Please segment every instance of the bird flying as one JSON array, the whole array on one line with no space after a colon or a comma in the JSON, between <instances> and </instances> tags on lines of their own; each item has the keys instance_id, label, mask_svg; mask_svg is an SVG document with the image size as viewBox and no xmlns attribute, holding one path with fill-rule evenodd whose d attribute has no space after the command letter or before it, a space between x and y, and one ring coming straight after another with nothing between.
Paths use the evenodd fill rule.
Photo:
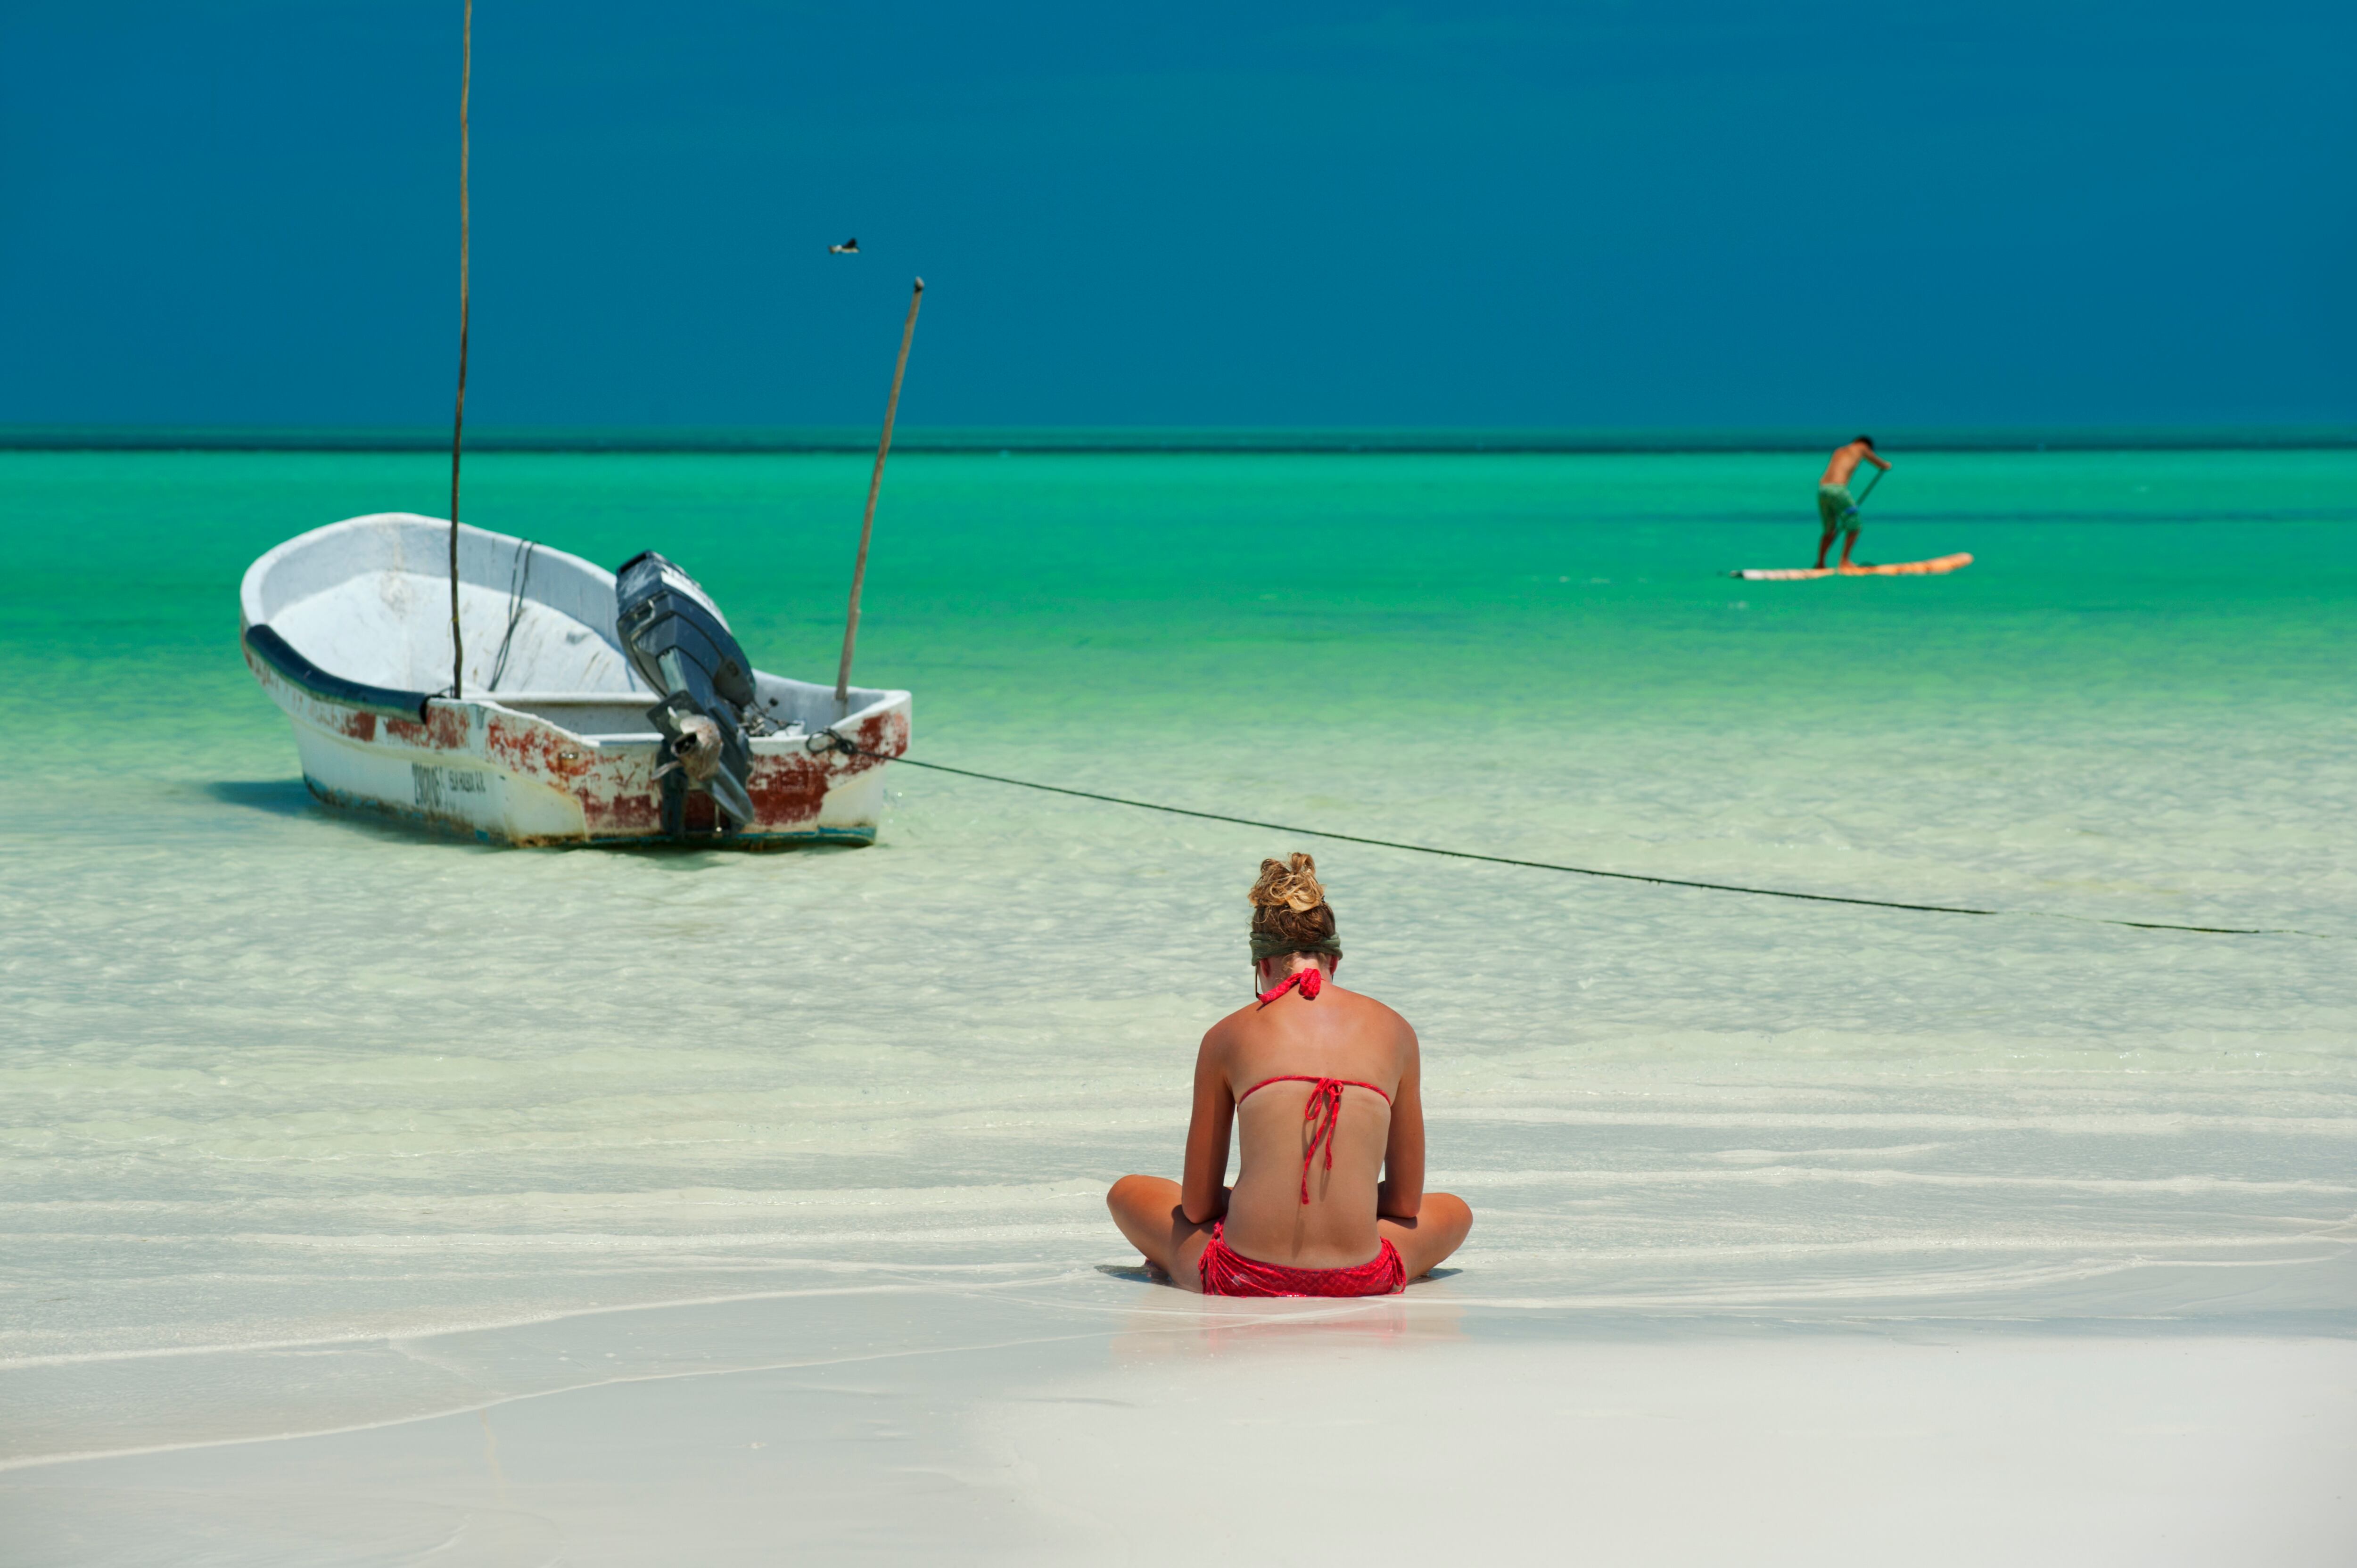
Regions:
<instances>
[{"instance_id":1,"label":"bird flying","mask_svg":"<svg viewBox=\"0 0 2357 1568\"><path fill-rule=\"evenodd\" d=\"M829 245L828 249L829 254L859 254L859 246L856 238L851 238L839 244Z\"/></svg>"}]
</instances>

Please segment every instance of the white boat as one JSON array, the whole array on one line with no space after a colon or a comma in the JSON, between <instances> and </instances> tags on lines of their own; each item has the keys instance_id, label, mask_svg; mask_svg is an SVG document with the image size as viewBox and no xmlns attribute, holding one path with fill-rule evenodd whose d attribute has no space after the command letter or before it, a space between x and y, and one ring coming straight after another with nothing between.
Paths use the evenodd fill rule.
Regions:
<instances>
[{"instance_id":1,"label":"white boat","mask_svg":"<svg viewBox=\"0 0 2357 1568\"><path fill-rule=\"evenodd\" d=\"M241 585L242 640L249 669L292 721L307 787L324 802L378 811L515 844L625 843L674 839L755 848L808 842L871 843L877 833L886 763L909 744L910 693L855 686L840 708L833 688L748 670L752 700L729 714L742 789L717 779L720 796L751 808L741 821L678 765L695 742L669 739L655 717L667 700L640 674L618 628L617 576L584 559L510 536L461 525L458 541L461 627L466 652L462 699L451 700L447 521L409 513L354 517L295 537L253 562ZM717 610L697 596L733 649ZM694 585L671 567L673 586Z\"/></svg>"}]
</instances>

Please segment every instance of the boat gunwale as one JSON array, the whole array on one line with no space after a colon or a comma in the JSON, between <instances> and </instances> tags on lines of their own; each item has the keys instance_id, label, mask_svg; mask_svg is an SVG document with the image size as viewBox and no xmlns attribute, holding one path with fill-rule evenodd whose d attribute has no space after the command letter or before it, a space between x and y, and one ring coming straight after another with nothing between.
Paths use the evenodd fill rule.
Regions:
<instances>
[{"instance_id":1,"label":"boat gunwale","mask_svg":"<svg viewBox=\"0 0 2357 1568\"><path fill-rule=\"evenodd\" d=\"M264 611L262 596L271 573L307 549L318 547L339 537L357 537L392 528L421 525L447 532L449 521L413 512L389 511L359 515L307 531L283 542L254 559L240 581L241 618L247 626L266 625L272 618ZM460 536L514 545L531 544L536 554L604 580L610 592L615 575L586 558L549 545L462 522L457 526ZM567 613L525 584L522 596L561 614ZM625 654L614 632L591 627L619 654ZM473 582L472 585L496 592L502 589L498 583Z\"/></svg>"},{"instance_id":2,"label":"boat gunwale","mask_svg":"<svg viewBox=\"0 0 2357 1568\"><path fill-rule=\"evenodd\" d=\"M318 701L376 714L426 722L429 705L442 694L378 687L339 676L313 662L275 629L265 623L247 625L241 634L246 649L289 684Z\"/></svg>"}]
</instances>

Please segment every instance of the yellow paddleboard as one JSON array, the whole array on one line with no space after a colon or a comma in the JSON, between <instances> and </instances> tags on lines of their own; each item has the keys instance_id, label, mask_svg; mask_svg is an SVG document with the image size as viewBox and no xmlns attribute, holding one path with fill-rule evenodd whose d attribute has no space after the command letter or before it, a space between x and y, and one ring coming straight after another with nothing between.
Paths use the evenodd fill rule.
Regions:
<instances>
[{"instance_id":1,"label":"yellow paddleboard","mask_svg":"<svg viewBox=\"0 0 2357 1568\"><path fill-rule=\"evenodd\" d=\"M1810 580L1836 576L1884 576L1947 574L1972 564L1974 556L1967 552L1921 561L1875 565L1853 564L1846 567L1805 568L1760 568L1738 570L1729 575L1748 581L1789 581Z\"/></svg>"}]
</instances>

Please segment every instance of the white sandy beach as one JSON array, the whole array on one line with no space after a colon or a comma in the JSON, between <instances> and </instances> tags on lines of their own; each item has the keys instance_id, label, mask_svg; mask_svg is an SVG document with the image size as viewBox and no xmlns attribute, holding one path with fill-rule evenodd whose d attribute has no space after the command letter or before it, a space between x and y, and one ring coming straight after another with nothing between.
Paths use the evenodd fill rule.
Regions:
<instances>
[{"instance_id":1,"label":"white sandy beach","mask_svg":"<svg viewBox=\"0 0 2357 1568\"><path fill-rule=\"evenodd\" d=\"M581 1316L511 1329L307 1353L326 1362L374 1351L436 1365L479 1392L569 1362L579 1383L381 1426L19 1466L0 1475L0 1537L13 1568L183 1563L429 1565L448 1568L794 1562L1331 1563L1384 1551L1496 1563L1924 1564L2347 1564L2357 1526L2357 1345L2344 1339L1949 1330L1588 1327L1453 1307L1430 1286L1405 1299L1341 1306L1210 1303L1112 1280L1094 1313L991 1293L847 1294ZM815 1353L775 1364L700 1371L683 1364L802 1339ZM599 1369L676 1347L671 1368L605 1381Z\"/></svg>"}]
</instances>

